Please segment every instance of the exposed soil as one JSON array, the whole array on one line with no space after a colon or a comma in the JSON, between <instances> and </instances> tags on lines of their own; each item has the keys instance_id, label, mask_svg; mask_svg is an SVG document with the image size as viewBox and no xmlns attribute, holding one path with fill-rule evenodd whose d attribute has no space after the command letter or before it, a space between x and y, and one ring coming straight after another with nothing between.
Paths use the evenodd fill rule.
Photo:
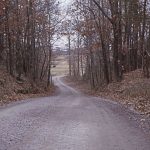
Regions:
<instances>
[{"instance_id":1,"label":"exposed soil","mask_svg":"<svg viewBox=\"0 0 150 150\"><path fill-rule=\"evenodd\" d=\"M0 106L1 106L5 104L11 103L11 102L20 100L30 98L48 96L54 94L55 88L56 87L48 88L50 89L45 88L45 83L41 82L36 83L36 84L32 82L28 79L24 77L23 76L21 81L18 81L14 76L14 78L7 73L4 69L0 69Z\"/></svg>"},{"instance_id":2,"label":"exposed soil","mask_svg":"<svg viewBox=\"0 0 150 150\"><path fill-rule=\"evenodd\" d=\"M79 89L83 92L87 94L97 96L116 101L123 104L131 109L133 109L139 112L144 115L149 116L150 116L150 79L143 78L142 73L141 75L141 70L137 70L124 75L124 80L118 83L112 83L107 86L103 86L101 87L97 90L91 90L90 86L86 83L82 81L78 81L74 79L69 77L65 78L65 79L70 85L75 87Z\"/></svg>"}]
</instances>

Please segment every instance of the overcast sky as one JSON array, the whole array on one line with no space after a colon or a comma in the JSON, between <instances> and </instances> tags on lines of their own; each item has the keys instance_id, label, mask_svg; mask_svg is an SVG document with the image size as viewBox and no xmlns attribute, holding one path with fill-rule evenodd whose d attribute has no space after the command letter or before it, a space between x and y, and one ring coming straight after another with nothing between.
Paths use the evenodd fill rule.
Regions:
<instances>
[{"instance_id":1,"label":"overcast sky","mask_svg":"<svg viewBox=\"0 0 150 150\"><path fill-rule=\"evenodd\" d=\"M62 15L62 19L65 15L66 16L67 7L70 5L73 0L59 0L59 1L61 5L61 7L60 5L62 13L61 12ZM66 47L67 49L66 44L68 44L67 36L66 38L65 36L63 37L56 42L54 46L55 47L59 47L65 49Z\"/></svg>"},{"instance_id":2,"label":"overcast sky","mask_svg":"<svg viewBox=\"0 0 150 150\"><path fill-rule=\"evenodd\" d=\"M61 2L63 6L69 5L72 1L73 0L59 0L60 4Z\"/></svg>"}]
</instances>

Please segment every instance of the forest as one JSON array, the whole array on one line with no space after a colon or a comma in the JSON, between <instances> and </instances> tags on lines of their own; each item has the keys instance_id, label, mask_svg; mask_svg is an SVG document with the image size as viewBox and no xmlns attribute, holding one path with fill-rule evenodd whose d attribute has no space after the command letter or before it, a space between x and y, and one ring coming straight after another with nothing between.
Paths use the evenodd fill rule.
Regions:
<instances>
[{"instance_id":1,"label":"forest","mask_svg":"<svg viewBox=\"0 0 150 150\"><path fill-rule=\"evenodd\" d=\"M22 75L30 79L34 82L39 81L46 81L47 86L50 86L52 84L51 75L51 65L52 49L54 41L54 35L58 29L59 19L59 2L52 0L4 0L0 2L0 64L5 67L10 75L17 78L17 80L20 80Z\"/></svg>"},{"instance_id":2,"label":"forest","mask_svg":"<svg viewBox=\"0 0 150 150\"><path fill-rule=\"evenodd\" d=\"M140 69L142 74L145 78L149 78L150 74L149 72L150 54L150 4L148 0L83 0L76 0L70 8L69 12L72 31L68 33L70 38L75 38L74 45L72 49L70 47L70 61L69 65L70 75L78 79L79 77L85 81L89 81L92 88L94 89L104 84L108 85L110 83L114 81L118 82L122 80L125 73Z\"/></svg>"},{"instance_id":3,"label":"forest","mask_svg":"<svg viewBox=\"0 0 150 150\"><path fill-rule=\"evenodd\" d=\"M51 68L52 62L53 45L57 39L55 38L56 34L60 34L60 36L67 36L68 40L69 70L69 75L81 80L88 81L93 89L105 84L107 85L114 81L120 82L123 78L125 73L140 69L145 79L150 77L149 67L150 61L150 5L148 0L74 0L68 8L67 17L62 19L59 6L60 2L53 0L4 0L0 2L0 64L6 68L10 75L15 77L19 80L22 74L23 75L29 78L34 82L39 81L46 81L48 86L52 84Z\"/></svg>"}]
</instances>

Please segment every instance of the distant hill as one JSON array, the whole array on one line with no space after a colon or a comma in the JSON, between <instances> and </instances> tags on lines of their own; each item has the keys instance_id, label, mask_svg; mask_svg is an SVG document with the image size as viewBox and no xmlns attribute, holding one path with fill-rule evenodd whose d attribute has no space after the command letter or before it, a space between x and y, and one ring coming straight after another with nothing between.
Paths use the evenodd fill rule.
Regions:
<instances>
[{"instance_id":1,"label":"distant hill","mask_svg":"<svg viewBox=\"0 0 150 150\"><path fill-rule=\"evenodd\" d=\"M53 60L52 66L52 70L51 71L53 76L61 76L59 75L63 76L64 74L64 76L69 74L69 69L68 58L67 54L64 53L66 52L61 52L64 54L59 54L59 55L54 57L56 58Z\"/></svg>"}]
</instances>

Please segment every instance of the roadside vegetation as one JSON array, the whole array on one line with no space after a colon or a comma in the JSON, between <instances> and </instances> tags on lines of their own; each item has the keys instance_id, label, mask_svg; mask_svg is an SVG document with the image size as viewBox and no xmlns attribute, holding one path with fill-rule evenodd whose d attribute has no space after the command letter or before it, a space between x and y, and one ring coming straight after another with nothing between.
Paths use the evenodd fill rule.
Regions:
<instances>
[{"instance_id":1,"label":"roadside vegetation","mask_svg":"<svg viewBox=\"0 0 150 150\"><path fill-rule=\"evenodd\" d=\"M145 0L105 0L92 0L88 1L76 0L70 10L72 12L69 16L73 18L69 20L68 26L71 26L72 32L68 32L75 43L70 50L70 75L78 79L82 79L89 82L93 90L105 84L107 85L115 81L118 82L124 78L124 74L134 71L141 68L141 74L146 78L150 77L149 69L150 59L150 22L149 1Z\"/></svg>"},{"instance_id":2,"label":"roadside vegetation","mask_svg":"<svg viewBox=\"0 0 150 150\"><path fill-rule=\"evenodd\" d=\"M60 22L59 13L59 3L54 0L41 0L43 1L35 0L4 0L0 2L0 101L6 101L18 99L18 97L25 98L28 94L27 98L31 94L44 93L53 87L51 72L51 67L53 44L56 39L54 37L58 31L58 26ZM18 96L24 93L23 97Z\"/></svg>"},{"instance_id":3,"label":"roadside vegetation","mask_svg":"<svg viewBox=\"0 0 150 150\"><path fill-rule=\"evenodd\" d=\"M102 86L97 89L91 89L90 84L81 80L76 80L75 78L71 77L65 77L64 80L71 86L72 86L86 94L93 96L99 97L106 100L112 100L119 103L124 105L132 110L136 110L138 112L142 115L149 117L150 117L150 79L143 78L143 77L141 74L141 70L137 70L132 72L124 74L124 79L120 82L113 82L106 86Z\"/></svg>"},{"instance_id":4,"label":"roadside vegetation","mask_svg":"<svg viewBox=\"0 0 150 150\"><path fill-rule=\"evenodd\" d=\"M36 82L34 82L28 78L22 76L21 78L22 79L18 81L18 80L10 75L6 70L1 68L0 71L0 106L16 101L21 100L38 97L42 97L49 96L53 95L55 92L55 86L45 87L45 83L40 81L35 83Z\"/></svg>"},{"instance_id":5,"label":"roadside vegetation","mask_svg":"<svg viewBox=\"0 0 150 150\"><path fill-rule=\"evenodd\" d=\"M78 82L82 88L79 89L88 89L88 92L94 92L94 94L107 98L116 100L128 105L141 112L150 113L150 76L150 10L149 12L150 4L148 0L85 0L75 0L69 10L70 16L67 23L68 27L69 50L69 74L71 79L77 83ZM73 40L75 44L69 44Z\"/></svg>"}]
</instances>

